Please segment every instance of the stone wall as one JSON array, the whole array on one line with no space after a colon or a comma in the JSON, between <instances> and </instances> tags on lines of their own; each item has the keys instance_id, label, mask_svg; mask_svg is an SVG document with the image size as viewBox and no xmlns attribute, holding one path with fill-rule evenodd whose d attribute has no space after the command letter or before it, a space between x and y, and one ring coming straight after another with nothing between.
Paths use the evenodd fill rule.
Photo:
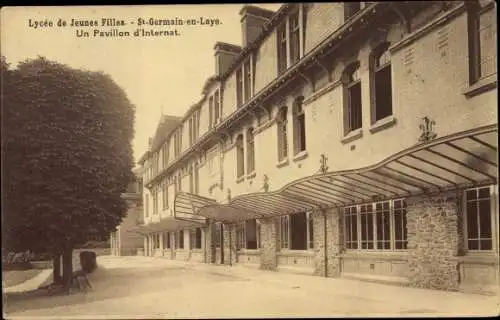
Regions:
<instances>
[{"instance_id":1,"label":"stone wall","mask_svg":"<svg viewBox=\"0 0 500 320\"><path fill-rule=\"evenodd\" d=\"M321 276L325 276L325 267L327 268L326 272L326 276L331 277L340 277L340 256L342 248L342 242L343 236L339 211L338 209L332 209L327 211L326 222L324 212L318 211L313 213L314 247L315 254L314 265L314 275ZM325 235L326 237L326 246L327 254L325 260ZM325 233L325 221L326 223L326 236Z\"/></svg>"},{"instance_id":2,"label":"stone wall","mask_svg":"<svg viewBox=\"0 0 500 320\"><path fill-rule=\"evenodd\" d=\"M407 213L409 281L411 286L422 288L449 290L453 291L458 290L459 282L458 256L459 252L459 225L456 194L450 193L444 195L434 196L426 196L408 199Z\"/></svg>"},{"instance_id":3,"label":"stone wall","mask_svg":"<svg viewBox=\"0 0 500 320\"><path fill-rule=\"evenodd\" d=\"M261 219L261 246L262 244L261 253L260 268L268 270L277 270L277 253L279 246L279 218L269 218L267 219Z\"/></svg>"},{"instance_id":4,"label":"stone wall","mask_svg":"<svg viewBox=\"0 0 500 320\"><path fill-rule=\"evenodd\" d=\"M203 229L203 233L205 238L205 244L204 248L205 254L205 263L214 263L215 261L215 225L213 222L209 222L207 226Z\"/></svg>"},{"instance_id":5,"label":"stone wall","mask_svg":"<svg viewBox=\"0 0 500 320\"><path fill-rule=\"evenodd\" d=\"M236 229L234 224L223 224L223 236L224 264L227 265L232 265L236 264L237 259L236 242Z\"/></svg>"}]
</instances>

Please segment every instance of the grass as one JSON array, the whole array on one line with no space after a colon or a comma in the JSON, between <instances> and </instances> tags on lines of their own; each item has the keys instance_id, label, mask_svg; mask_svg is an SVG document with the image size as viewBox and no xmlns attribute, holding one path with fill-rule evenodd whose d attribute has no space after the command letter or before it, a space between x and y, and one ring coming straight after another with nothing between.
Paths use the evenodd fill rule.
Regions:
<instances>
[{"instance_id":1,"label":"grass","mask_svg":"<svg viewBox=\"0 0 500 320\"><path fill-rule=\"evenodd\" d=\"M4 270L2 277L4 287L9 287L17 285L22 283L34 277L43 271L39 269L29 269L27 270L12 270L8 271Z\"/></svg>"}]
</instances>

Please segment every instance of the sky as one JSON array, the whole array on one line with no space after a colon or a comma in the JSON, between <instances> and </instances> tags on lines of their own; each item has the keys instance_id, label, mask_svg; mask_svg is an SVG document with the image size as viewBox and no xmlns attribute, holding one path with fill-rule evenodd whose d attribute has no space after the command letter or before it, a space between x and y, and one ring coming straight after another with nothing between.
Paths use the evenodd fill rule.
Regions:
<instances>
[{"instance_id":1,"label":"sky","mask_svg":"<svg viewBox=\"0 0 500 320\"><path fill-rule=\"evenodd\" d=\"M1 11L1 53L12 66L28 58L35 58L39 55L72 67L107 73L124 89L130 100L136 107L135 137L133 143L134 156L136 160L147 150L148 138L153 135L162 113L181 117L190 106L200 99L203 85L206 79L215 73L215 64L213 46L218 41L241 45L242 35L239 12L243 4L220 4L218 5L166 5L144 6L97 6L75 7L4 7ZM134 37L133 32L138 29L163 31L168 30L173 32L177 29L178 36ZM184 25L159 26L139 25L139 17L148 22L152 18L156 20L184 20ZM111 32L116 31L129 32L131 36L127 37L100 36L100 32ZM258 4L258 6L276 11L281 4ZM90 37L77 37L77 31L87 31ZM102 19L108 19L115 26L102 26ZM187 25L187 19L195 19L198 25ZM72 19L84 25L71 26ZM88 25L96 19L99 26ZM213 23L200 24L201 20L209 22L212 18ZM126 25L118 25L122 19ZM215 19L221 22L217 25ZM64 20L66 25L61 25Z\"/></svg>"}]
</instances>

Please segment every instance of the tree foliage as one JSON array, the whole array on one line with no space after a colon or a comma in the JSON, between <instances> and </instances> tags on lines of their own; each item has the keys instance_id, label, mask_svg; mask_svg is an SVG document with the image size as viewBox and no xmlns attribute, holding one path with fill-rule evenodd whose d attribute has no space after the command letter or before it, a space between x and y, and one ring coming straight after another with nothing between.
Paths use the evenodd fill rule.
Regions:
<instances>
[{"instance_id":1,"label":"tree foliage","mask_svg":"<svg viewBox=\"0 0 500 320\"><path fill-rule=\"evenodd\" d=\"M49 251L59 253L84 243L89 236L104 236L115 230L126 213L126 202L120 197L133 178L131 170L133 165L131 142L133 138L134 107L128 99L126 93L105 73L74 69L62 64L39 57L21 62L16 68L8 71L8 77L2 77L3 128L2 143L4 158L3 174L4 206L2 211L3 233L3 245L15 250ZM2 70L9 67L2 58Z\"/></svg>"}]
</instances>

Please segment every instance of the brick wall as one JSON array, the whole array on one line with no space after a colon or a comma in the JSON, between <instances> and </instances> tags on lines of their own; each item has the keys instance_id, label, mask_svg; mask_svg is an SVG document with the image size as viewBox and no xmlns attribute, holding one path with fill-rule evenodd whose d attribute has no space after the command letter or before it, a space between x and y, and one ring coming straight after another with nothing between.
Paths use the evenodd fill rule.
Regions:
<instances>
[{"instance_id":1,"label":"brick wall","mask_svg":"<svg viewBox=\"0 0 500 320\"><path fill-rule=\"evenodd\" d=\"M415 287L446 290L458 290L459 280L458 262L459 244L459 222L457 212L457 198L453 193L444 195L409 199L407 213L409 275L410 285Z\"/></svg>"},{"instance_id":2,"label":"brick wall","mask_svg":"<svg viewBox=\"0 0 500 320\"><path fill-rule=\"evenodd\" d=\"M277 270L277 256L276 254L279 247L279 222L278 218L270 218L268 219L261 219L261 237L262 235L261 244L262 246L261 251L261 255L260 268L268 270Z\"/></svg>"}]
</instances>

